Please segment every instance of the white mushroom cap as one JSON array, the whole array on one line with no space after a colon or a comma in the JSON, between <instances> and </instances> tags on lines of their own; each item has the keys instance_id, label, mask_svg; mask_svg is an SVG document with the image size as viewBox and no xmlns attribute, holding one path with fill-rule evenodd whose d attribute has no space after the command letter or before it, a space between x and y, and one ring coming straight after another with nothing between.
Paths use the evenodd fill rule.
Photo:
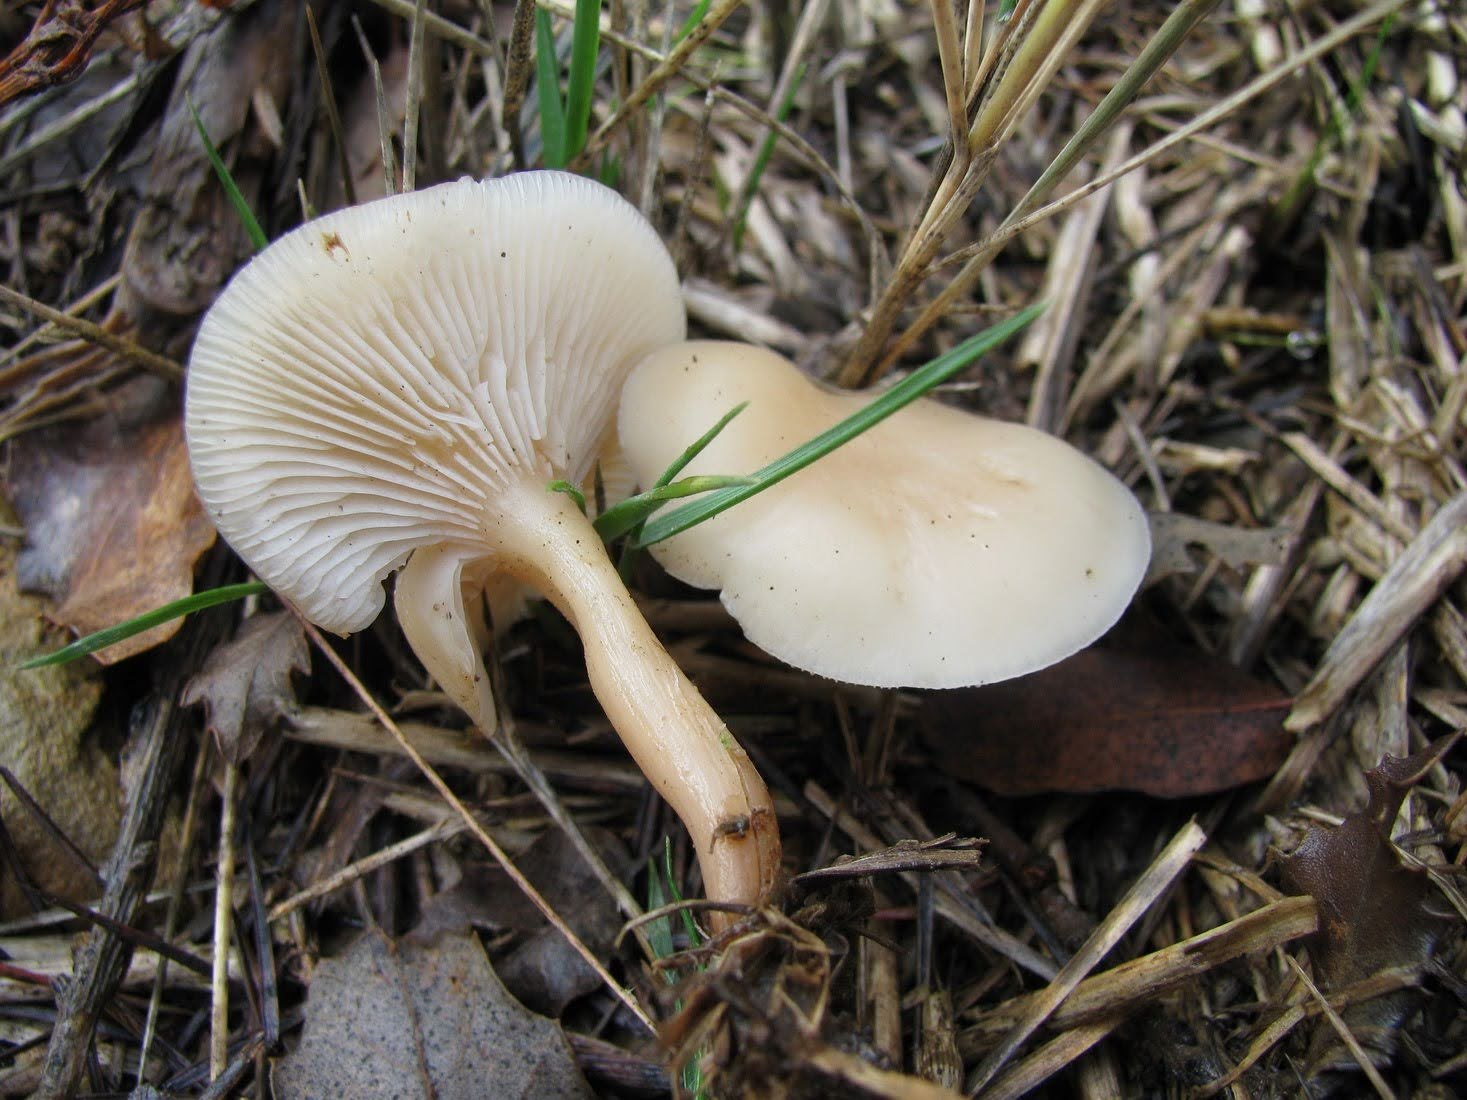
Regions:
<instances>
[{"instance_id":1,"label":"white mushroom cap","mask_svg":"<svg viewBox=\"0 0 1467 1100\"><path fill-rule=\"evenodd\" d=\"M753 642L790 665L837 679L876 686L953 687L998 681L1046 667L1092 642L1116 621L1140 584L1150 555L1146 516L1131 493L1099 464L1052 436L1022 425L993 421L923 399L797 474L710 520L651 548L671 575L699 587L722 589L722 600ZM738 402L751 403L686 470L687 474L749 474L872 401L871 395L825 392L774 352L732 343L690 342L657 350L636 368L623 391L619 425L624 452L644 484L654 480L680 452Z\"/></svg>"},{"instance_id":2,"label":"white mushroom cap","mask_svg":"<svg viewBox=\"0 0 1467 1100\"><path fill-rule=\"evenodd\" d=\"M482 543L485 494L518 474L580 482L588 472L627 368L651 349L683 338L685 322L675 268L651 226L611 189L570 174L542 172L485 181L464 180L331 213L282 237L237 274L207 315L194 346L189 367L186 430L198 490L220 532L256 573L322 627L345 634L368 626L384 605L383 581L419 546Z\"/></svg>"}]
</instances>

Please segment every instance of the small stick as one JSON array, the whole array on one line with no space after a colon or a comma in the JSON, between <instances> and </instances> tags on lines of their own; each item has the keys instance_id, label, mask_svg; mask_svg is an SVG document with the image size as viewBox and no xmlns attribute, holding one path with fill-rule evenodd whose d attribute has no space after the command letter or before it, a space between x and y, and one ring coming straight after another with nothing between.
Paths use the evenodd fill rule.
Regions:
<instances>
[{"instance_id":1,"label":"small stick","mask_svg":"<svg viewBox=\"0 0 1467 1100\"><path fill-rule=\"evenodd\" d=\"M235 866L234 833L237 819L236 806L238 795L239 766L226 760L221 811L221 831L214 918L210 1058L210 1081L217 1080L228 1067L228 1011L229 1005L228 966L231 938L232 883Z\"/></svg>"},{"instance_id":2,"label":"small stick","mask_svg":"<svg viewBox=\"0 0 1467 1100\"><path fill-rule=\"evenodd\" d=\"M1382 1100L1394 1100L1394 1094L1339 1014L1330 1004L1293 956L1286 955L1285 960L1316 1001L1321 1011L1374 1088Z\"/></svg>"},{"instance_id":3,"label":"small stick","mask_svg":"<svg viewBox=\"0 0 1467 1100\"><path fill-rule=\"evenodd\" d=\"M1333 640L1309 684L1299 694L1283 726L1297 733L1318 725L1328 718L1354 689L1449 588L1467 566L1467 492L1462 492L1443 506L1388 569Z\"/></svg>"},{"instance_id":4,"label":"small stick","mask_svg":"<svg viewBox=\"0 0 1467 1100\"><path fill-rule=\"evenodd\" d=\"M41 828L92 881L99 888L106 886L95 866L74 842L35 800L8 767L0 766L0 778Z\"/></svg>"},{"instance_id":5,"label":"small stick","mask_svg":"<svg viewBox=\"0 0 1467 1100\"><path fill-rule=\"evenodd\" d=\"M210 755L210 743L206 740L199 746L180 832L182 844L173 884L169 891L162 932L163 939L171 939L176 929L185 889L187 869L190 861L202 790L206 781L206 768ZM139 1078L144 1076L156 1032L168 970L168 958L160 956L149 1004L139 1056Z\"/></svg>"},{"instance_id":6,"label":"small stick","mask_svg":"<svg viewBox=\"0 0 1467 1100\"><path fill-rule=\"evenodd\" d=\"M698 23L654 69L647 79L632 92L614 114L601 125L591 137L576 162L586 164L606 143L611 133L636 112L671 79L679 73L685 63L697 49L701 47L733 12L743 4L744 0L718 0Z\"/></svg>"},{"instance_id":7,"label":"small stick","mask_svg":"<svg viewBox=\"0 0 1467 1100\"><path fill-rule=\"evenodd\" d=\"M415 190L418 136L422 99L423 72L424 0L415 0L409 43L408 63L408 78L403 140L403 160L401 190L405 193Z\"/></svg>"},{"instance_id":8,"label":"small stick","mask_svg":"<svg viewBox=\"0 0 1467 1100\"><path fill-rule=\"evenodd\" d=\"M305 8L306 21L312 46L322 101L332 139L340 164L344 198L347 206L356 206L357 200L343 126L327 65L325 53L312 6L308 3Z\"/></svg>"},{"instance_id":9,"label":"small stick","mask_svg":"<svg viewBox=\"0 0 1467 1100\"><path fill-rule=\"evenodd\" d=\"M57 310L5 285L0 283L0 299L17 306L88 342L113 352L134 365L141 367L172 381L179 381L183 376L183 369L179 364L132 341L114 334L94 323Z\"/></svg>"},{"instance_id":10,"label":"small stick","mask_svg":"<svg viewBox=\"0 0 1467 1100\"><path fill-rule=\"evenodd\" d=\"M420 849L436 841L449 838L463 831L466 825L455 819L446 819L438 824L414 834L343 867L331 875L314 883L275 905L269 912L268 921L273 922L282 919L306 904L355 881L378 868Z\"/></svg>"},{"instance_id":11,"label":"small stick","mask_svg":"<svg viewBox=\"0 0 1467 1100\"><path fill-rule=\"evenodd\" d=\"M501 126L508 133L516 169L522 170L528 167L525 154L520 116L534 58L533 41L535 21L535 5L532 0L517 0L512 21L507 60Z\"/></svg>"}]
</instances>

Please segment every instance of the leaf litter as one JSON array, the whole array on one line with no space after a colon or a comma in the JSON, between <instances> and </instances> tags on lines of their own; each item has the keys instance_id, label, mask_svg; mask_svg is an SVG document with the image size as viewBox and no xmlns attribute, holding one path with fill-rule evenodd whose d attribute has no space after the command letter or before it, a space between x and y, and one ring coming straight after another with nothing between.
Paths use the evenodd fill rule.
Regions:
<instances>
[{"instance_id":1,"label":"leaf litter","mask_svg":"<svg viewBox=\"0 0 1467 1100\"><path fill-rule=\"evenodd\" d=\"M446 933L425 942L411 937L394 941L378 930L363 934L350 948L316 967L306 1007L307 1022L299 1046L275 1066L271 1084L281 1098L387 1096L467 1100L491 1096L508 1100L592 1097L557 1023L525 1009L507 993L474 935Z\"/></svg>"},{"instance_id":2,"label":"leaf litter","mask_svg":"<svg viewBox=\"0 0 1467 1100\"><path fill-rule=\"evenodd\" d=\"M1453 919L1461 917L1421 863L1409 863L1391 836L1403 802L1426 768L1441 759L1450 745L1444 742L1406 758L1387 757L1366 775L1370 803L1363 809L1347 815L1337 827L1316 825L1281 863L1282 875L1291 886L1314 897L1320 906L1320 928L1314 948L1319 986L1325 993L1343 990L1378 973L1394 969L1419 978ZM1341 1016L1354 1038L1384 1062L1399 1042L1400 1028L1416 1000L1409 989L1347 1008ZM1309 1053L1309 1070L1354 1068L1355 1059L1340 1048L1334 1031L1322 1021L1316 1025Z\"/></svg>"},{"instance_id":3,"label":"leaf litter","mask_svg":"<svg viewBox=\"0 0 1467 1100\"><path fill-rule=\"evenodd\" d=\"M255 614L243 623L233 640L215 649L188 685L181 700L186 705L202 704L206 710L206 728L214 734L224 759L236 765L254 754L262 737L273 729L295 706L293 673L308 674L310 670L309 650L297 619L284 611Z\"/></svg>"},{"instance_id":4,"label":"leaf litter","mask_svg":"<svg viewBox=\"0 0 1467 1100\"><path fill-rule=\"evenodd\" d=\"M832 870L730 935L655 961L582 919L608 902L547 846L555 831L502 764L434 693L387 621L336 650L440 766L470 814L460 818L400 760L404 751L317 662L278 738L240 754L233 820L217 814L207 724L244 734L284 700L290 660L247 655L209 680L221 716L166 717L210 646L168 644L102 673L103 701L84 736L106 744L109 720L165 730L197 757L192 861L164 881L177 924L135 890L107 890L112 915L208 953L217 854L257 852L262 898L239 875L233 903L280 915L242 924L226 986L169 968L148 1023L115 994L126 970L87 961L123 933L93 932L52 1017L17 1032L0 1084L7 1093L205 1092L211 1009L228 1041L214 1091L271 1087L265 1009L282 1005L285 1050L357 1005L322 1007L332 961L416 924L438 899L465 912L498 969L543 933L500 907L469 825L508 849L557 906L661 1025L670 1050L726 1092L952 1095L995 1050L1014 1049L985 1096L1036 1089L1098 1095L1239 1089L1270 1096L1314 1071L1345 1096L1383 1085L1401 1095L1467 1088L1459 916L1402 920L1408 941L1367 974L1333 962L1327 889L1285 898L1268 855L1337 820L1392 902L1436 904L1459 896L1465 811L1460 745L1422 773L1391 823L1358 821L1382 763L1467 726L1467 631L1459 586L1406 565L1459 560L1449 527L1462 495L1467 207L1462 188L1461 14L1445 4L1078 6L1060 27L1037 0L1001 17L976 5L807 4L795 12L718 0L700 32L677 39L691 5L610 5L586 159L647 211L678 255L700 334L777 342L814 374L851 380L907 369L1045 294L1065 304L1032 337L946 387L945 399L1062 433L1135 487L1155 516L1159 554L1147 603L1185 645L1088 680L1015 685L1037 717L1011 724L1010 748L1048 734L1094 752L1058 784L1054 752L985 762L970 782L952 764L979 760L968 730L997 724L981 694L955 705L839 686L776 666L739 640L718 607L642 570L663 633L776 785L791 871ZM340 155L320 107L328 90L346 108L350 172L363 187L389 178L363 151L393 150L416 112L418 183L535 165L533 14L451 3L426 11L414 54L411 3L317 5L325 89L294 2L258 3L98 16L86 77L12 102L0 122L0 258L7 266L0 418L11 474L49 423L81 436L143 370L171 385L195 316L243 255L242 238L185 119L189 97L272 235L339 201ZM629 877L670 854L681 894L696 899L684 838L624 762L552 615L494 639L509 716L569 810L631 852ZM602 1089L665 1095L646 1033L609 990L561 968L548 941L535 981ZM6 952L33 965L32 995L68 968L44 943L78 918L58 908L6 925ZM1121 901L1194 812L1209 840L1142 911ZM1124 82L1127 62L1165 63L1109 131L1068 139ZM62 538L23 516L16 525L53 565L91 552L89 527ZM86 497L123 531L146 509L146 491ZM1371 898L1341 910L1367 940L1393 910ZM1108 955L1075 984L1072 957L1124 928ZM400 990L391 1048L421 1063ZM203 558L201 586L242 579L219 551ZM0 32L19 60L24 23L54 14L34 4ZM981 862L942 846L947 835L987 837ZM181 577L199 557L139 541ZM116 458L148 470L139 421ZM1074 157L1077 171L1031 190L1052 159ZM144 866L149 852L126 841L110 867ZM94 713L86 689L68 714L68 737ZM1058 998L1032 1038L1004 1037ZM551 27L569 42L568 5L550 4ZM1014 233L1011 212L1059 204ZM63 151L107 146L97 170ZM383 68L382 94L363 69L363 45ZM99 579L128 555L108 550L89 571ZM1145 755L1126 736L1162 728ZM1045 775L1066 793L1023 795ZM968 12L984 10L984 34L964 32ZM1096 791L1135 785L1171 799ZM1370 1081L1343 1035L1377 1065ZM1280 708L1304 700L1280 738Z\"/></svg>"},{"instance_id":5,"label":"leaf litter","mask_svg":"<svg viewBox=\"0 0 1467 1100\"><path fill-rule=\"evenodd\" d=\"M180 422L175 416L153 417L147 412L159 395L146 391L134 395L133 408L93 419L81 429L52 428L26 434L14 443L6 489L28 536L15 568L22 588L51 596L50 618L84 636L190 594L197 561L217 538L194 492ZM97 653L96 660L111 664L151 648L175 634L180 624L174 620Z\"/></svg>"}]
</instances>

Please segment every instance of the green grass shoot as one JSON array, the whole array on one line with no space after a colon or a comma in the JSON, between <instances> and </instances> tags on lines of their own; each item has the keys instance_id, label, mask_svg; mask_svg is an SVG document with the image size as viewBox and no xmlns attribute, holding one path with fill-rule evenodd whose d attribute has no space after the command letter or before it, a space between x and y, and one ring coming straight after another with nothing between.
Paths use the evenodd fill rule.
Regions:
<instances>
[{"instance_id":1,"label":"green grass shoot","mask_svg":"<svg viewBox=\"0 0 1467 1100\"><path fill-rule=\"evenodd\" d=\"M659 909L673 902L680 903L684 900L673 873L671 838L665 838L661 866L654 860L648 864L648 910ZM648 922L646 926L647 941L658 959L670 957L675 951L671 916L662 916ZM681 1072L681 1088L696 1100L704 1098L702 1073L696 1057L685 1064ZM680 914L690 947L698 947L702 942L702 936L690 912L684 908ZM664 975L669 984L677 982L677 974L671 971L664 971ZM681 1011L682 1001L675 1003L675 1010Z\"/></svg>"},{"instance_id":2,"label":"green grass shoot","mask_svg":"<svg viewBox=\"0 0 1467 1100\"><path fill-rule=\"evenodd\" d=\"M542 141L542 161L547 168L563 169L583 150L587 139L600 42L600 0L576 0L569 64L564 98L560 86L560 66L550 15L543 8L536 11L536 77Z\"/></svg>"},{"instance_id":3,"label":"green grass shoot","mask_svg":"<svg viewBox=\"0 0 1467 1100\"><path fill-rule=\"evenodd\" d=\"M748 183L742 190L744 198L740 208L736 213L732 236L733 247L735 254L740 250L750 208L758 193L760 182L770 160L779 135L772 128L764 137L750 172ZM775 120L782 123L786 120L793 107L798 92L806 72L806 65L800 64L783 99L777 106Z\"/></svg>"},{"instance_id":4,"label":"green grass shoot","mask_svg":"<svg viewBox=\"0 0 1467 1100\"><path fill-rule=\"evenodd\" d=\"M796 473L855 438L925 394L1028 326L1046 307L1038 303L972 337L918 369L856 413L749 476L748 483L719 490L648 521L635 543L640 548L665 540L719 514Z\"/></svg>"},{"instance_id":5,"label":"green grass shoot","mask_svg":"<svg viewBox=\"0 0 1467 1100\"><path fill-rule=\"evenodd\" d=\"M581 489L566 479L558 479L549 483L547 487L548 491L567 495L571 498L583 515L587 514L587 505L585 495Z\"/></svg>"},{"instance_id":6,"label":"green grass shoot","mask_svg":"<svg viewBox=\"0 0 1467 1100\"><path fill-rule=\"evenodd\" d=\"M684 468L700 454L749 403L742 402L727 413L711 428L679 455L648 490L610 507L595 522L595 526L603 541L608 543L629 532L637 534L642 523L665 502L675 497L731 486L733 481L742 482L747 479L733 478L728 486L703 483L703 488L672 495L663 492ZM554 490L559 483L550 486Z\"/></svg>"},{"instance_id":7,"label":"green grass shoot","mask_svg":"<svg viewBox=\"0 0 1467 1100\"><path fill-rule=\"evenodd\" d=\"M1380 24L1372 50L1364 60L1358 79L1350 84L1342 110L1333 113L1329 124L1319 136L1308 160L1295 177L1275 208L1272 219L1274 225L1287 225L1292 221L1299 207L1315 186L1318 169L1329 149L1342 138L1347 122L1357 114L1365 92L1372 82L1386 42L1395 25L1396 13L1389 13Z\"/></svg>"},{"instance_id":8,"label":"green grass shoot","mask_svg":"<svg viewBox=\"0 0 1467 1100\"><path fill-rule=\"evenodd\" d=\"M712 0L699 0L687 18L681 26L675 37L675 42L681 42L703 20L711 5Z\"/></svg>"},{"instance_id":9,"label":"green grass shoot","mask_svg":"<svg viewBox=\"0 0 1467 1100\"><path fill-rule=\"evenodd\" d=\"M256 252L262 250L269 244L268 239L209 136L201 118L191 98L186 98L186 103L208 158L228 197L247 233Z\"/></svg>"},{"instance_id":10,"label":"green grass shoot","mask_svg":"<svg viewBox=\"0 0 1467 1100\"><path fill-rule=\"evenodd\" d=\"M611 541L626 534L643 523L651 515L669 501L714 491L752 486L756 483L751 477L724 475L695 475L665 485L661 485L623 501L598 517L594 524L604 541Z\"/></svg>"},{"instance_id":11,"label":"green grass shoot","mask_svg":"<svg viewBox=\"0 0 1467 1100\"><path fill-rule=\"evenodd\" d=\"M250 596L269 593L268 586L260 582L247 582L203 591L162 606L130 620L83 637L61 649L32 659L19 666L23 671L64 664L103 649L168 621L191 613Z\"/></svg>"}]
</instances>

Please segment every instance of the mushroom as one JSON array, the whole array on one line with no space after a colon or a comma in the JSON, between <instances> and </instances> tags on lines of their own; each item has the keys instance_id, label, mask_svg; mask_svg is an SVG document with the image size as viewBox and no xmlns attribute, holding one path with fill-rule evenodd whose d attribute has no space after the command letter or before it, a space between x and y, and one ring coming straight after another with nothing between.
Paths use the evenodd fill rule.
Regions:
<instances>
[{"instance_id":1,"label":"mushroom","mask_svg":"<svg viewBox=\"0 0 1467 1100\"><path fill-rule=\"evenodd\" d=\"M537 171L489 181L464 180L339 211L285 234L236 275L203 321L189 364L186 433L198 491L220 532L256 574L318 626L345 635L370 625L385 604L384 581L397 570L395 605L408 642L446 693L486 732L495 728L495 708L478 645L480 592L494 575L529 584L556 604L582 637L591 687L638 765L689 828L710 898L756 904L772 886L780 852L771 800L749 758L663 649L625 589L592 526L569 496L547 490L554 479L582 483L608 433L620 383L640 356L684 336L685 320L674 264L650 225L614 191L573 175Z\"/></svg>"},{"instance_id":2,"label":"mushroom","mask_svg":"<svg viewBox=\"0 0 1467 1100\"><path fill-rule=\"evenodd\" d=\"M754 643L792 666L843 681L886 687L948 688L999 681L1043 668L1093 642L1119 618L1143 578L1149 556L1149 532L1143 511L1131 493L1103 467L1060 440L1030 427L983 418L923 398L811 465L716 517L653 546L652 553L673 576L697 587L722 589L722 601ZM735 343L689 342L659 348L635 368L623 391L618 424L624 453L644 483L736 403L750 404L689 466L686 473L741 474L757 470L873 401L872 395L825 391L772 351Z\"/></svg>"}]
</instances>

